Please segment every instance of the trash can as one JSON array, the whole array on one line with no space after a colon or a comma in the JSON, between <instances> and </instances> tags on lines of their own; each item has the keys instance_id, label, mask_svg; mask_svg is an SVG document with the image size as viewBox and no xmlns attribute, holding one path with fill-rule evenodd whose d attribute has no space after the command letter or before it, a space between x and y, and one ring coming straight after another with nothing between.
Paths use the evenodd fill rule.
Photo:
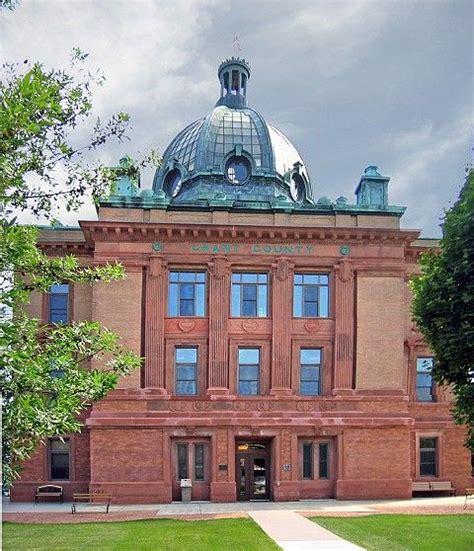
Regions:
<instances>
[{"instance_id":1,"label":"trash can","mask_svg":"<svg viewBox=\"0 0 474 551\"><path fill-rule=\"evenodd\" d=\"M187 502L191 501L192 484L191 479L180 479L181 493L181 498L182 502Z\"/></svg>"}]
</instances>

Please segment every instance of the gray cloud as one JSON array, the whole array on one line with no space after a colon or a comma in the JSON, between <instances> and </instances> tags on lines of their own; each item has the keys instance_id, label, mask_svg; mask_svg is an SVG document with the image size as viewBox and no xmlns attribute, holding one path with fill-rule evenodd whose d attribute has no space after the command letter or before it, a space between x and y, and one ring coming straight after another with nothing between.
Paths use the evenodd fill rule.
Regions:
<instances>
[{"instance_id":1,"label":"gray cloud","mask_svg":"<svg viewBox=\"0 0 474 551\"><path fill-rule=\"evenodd\" d=\"M66 65L70 49L77 45L91 54L93 64L102 68L107 77L106 85L95 94L95 111L102 116L121 110L129 112L134 123L130 143L108 145L100 157L113 165L124 152L136 153L150 147L164 148L182 127L210 111L218 95L216 69L221 59L233 54L232 37L238 33L243 55L253 65L249 93L250 103L287 134L300 151L312 177L315 197L347 195L351 201L362 170L369 164L378 164L383 174L392 176L389 192L390 203L409 206L402 225L421 228L426 236L439 235L439 218L444 207L455 199L464 177L464 167L470 156L472 41L472 4L468 1L290 1L122 1L22 1L15 12L2 14L2 57L7 61L38 60L61 68ZM86 205L77 216L84 218L95 215L92 207ZM143 174L144 185L151 185L152 170Z\"/></svg>"}]
</instances>

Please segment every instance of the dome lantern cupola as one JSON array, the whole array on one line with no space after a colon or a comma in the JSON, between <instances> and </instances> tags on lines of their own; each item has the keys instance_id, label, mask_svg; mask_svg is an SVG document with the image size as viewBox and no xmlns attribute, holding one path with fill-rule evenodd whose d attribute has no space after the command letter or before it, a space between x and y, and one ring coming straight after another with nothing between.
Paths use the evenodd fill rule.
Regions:
<instances>
[{"instance_id":1,"label":"dome lantern cupola","mask_svg":"<svg viewBox=\"0 0 474 551\"><path fill-rule=\"evenodd\" d=\"M221 94L216 106L223 105L232 108L243 108L247 106L247 86L250 75L250 66L245 59L237 58L233 57L222 62L218 70L218 75L221 86Z\"/></svg>"}]
</instances>

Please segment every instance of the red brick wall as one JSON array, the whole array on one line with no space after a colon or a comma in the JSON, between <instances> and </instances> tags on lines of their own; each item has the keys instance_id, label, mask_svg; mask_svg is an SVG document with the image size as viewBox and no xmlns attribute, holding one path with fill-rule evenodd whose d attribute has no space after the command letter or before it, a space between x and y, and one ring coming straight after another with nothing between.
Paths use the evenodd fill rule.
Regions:
<instances>
[{"instance_id":1,"label":"red brick wall","mask_svg":"<svg viewBox=\"0 0 474 551\"><path fill-rule=\"evenodd\" d=\"M162 429L102 429L91 431L91 450L92 478L95 483L102 482L132 482L163 481L163 464Z\"/></svg>"},{"instance_id":2,"label":"red brick wall","mask_svg":"<svg viewBox=\"0 0 474 551\"><path fill-rule=\"evenodd\" d=\"M410 455L410 434L407 428L387 428L373 429L352 429L344 431L342 455L343 473L339 473L339 478L337 484L337 498L342 499L364 499L390 497L407 498L411 497Z\"/></svg>"}]
</instances>

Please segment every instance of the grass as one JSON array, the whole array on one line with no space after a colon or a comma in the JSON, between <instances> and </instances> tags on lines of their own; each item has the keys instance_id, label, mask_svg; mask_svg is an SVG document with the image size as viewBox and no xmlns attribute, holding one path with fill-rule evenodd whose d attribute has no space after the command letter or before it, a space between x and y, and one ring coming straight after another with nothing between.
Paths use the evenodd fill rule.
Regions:
<instances>
[{"instance_id":1,"label":"grass","mask_svg":"<svg viewBox=\"0 0 474 551\"><path fill-rule=\"evenodd\" d=\"M338 535L370 551L474 551L474 517L468 514L456 515L394 515L373 515L361 517L313 517L311 520Z\"/></svg>"},{"instance_id":2,"label":"grass","mask_svg":"<svg viewBox=\"0 0 474 551\"><path fill-rule=\"evenodd\" d=\"M250 519L241 518L237 519L206 520L202 521L188 521L165 519L117 522L66 524L27 524L3 523L3 547L4 551L67 550L80 550L87 551L92 549L125 551L185 551L189 550L196 551L215 550L224 551L276 551L280 548Z\"/></svg>"}]
</instances>

